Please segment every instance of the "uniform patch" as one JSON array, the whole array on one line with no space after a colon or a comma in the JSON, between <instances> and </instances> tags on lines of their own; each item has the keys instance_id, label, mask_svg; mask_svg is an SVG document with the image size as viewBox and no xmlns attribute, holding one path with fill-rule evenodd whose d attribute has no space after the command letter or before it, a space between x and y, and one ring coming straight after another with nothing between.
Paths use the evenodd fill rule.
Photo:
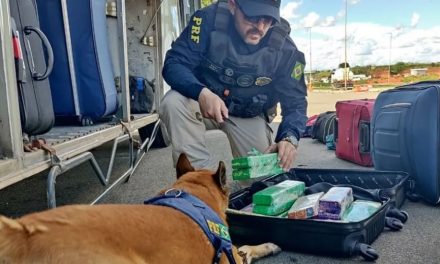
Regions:
<instances>
[{"instance_id":1,"label":"uniform patch","mask_svg":"<svg viewBox=\"0 0 440 264\"><path fill-rule=\"evenodd\" d=\"M237 85L241 87L251 87L254 82L254 78L250 75L244 74L246 75L241 75L241 76L237 78Z\"/></svg>"},{"instance_id":2,"label":"uniform patch","mask_svg":"<svg viewBox=\"0 0 440 264\"><path fill-rule=\"evenodd\" d=\"M293 72L292 70L291 76L293 79L300 80L303 75L305 65L299 62L296 62L294 67L293 68Z\"/></svg>"},{"instance_id":3,"label":"uniform patch","mask_svg":"<svg viewBox=\"0 0 440 264\"><path fill-rule=\"evenodd\" d=\"M200 41L200 35L201 29L202 19L203 18L194 16L192 20L193 23L191 27L191 40L196 43L198 44Z\"/></svg>"},{"instance_id":4,"label":"uniform patch","mask_svg":"<svg viewBox=\"0 0 440 264\"><path fill-rule=\"evenodd\" d=\"M259 86L263 86L268 84L272 82L272 79L268 77L258 77L255 82L255 85Z\"/></svg>"},{"instance_id":5,"label":"uniform patch","mask_svg":"<svg viewBox=\"0 0 440 264\"><path fill-rule=\"evenodd\" d=\"M230 236L228 230L228 229L225 225L213 222L214 221L206 220L207 223L210 231L216 235L228 241L232 240L230 238Z\"/></svg>"}]
</instances>

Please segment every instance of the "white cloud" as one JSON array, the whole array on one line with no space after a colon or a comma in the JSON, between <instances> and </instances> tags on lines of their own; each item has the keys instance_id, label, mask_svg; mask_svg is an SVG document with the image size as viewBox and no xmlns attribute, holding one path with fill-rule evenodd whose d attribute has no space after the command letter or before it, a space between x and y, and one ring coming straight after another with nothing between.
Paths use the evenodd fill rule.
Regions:
<instances>
[{"instance_id":1,"label":"white cloud","mask_svg":"<svg viewBox=\"0 0 440 264\"><path fill-rule=\"evenodd\" d=\"M337 16L336 14L337 19L341 19L345 18L345 10L340 10L337 14Z\"/></svg>"},{"instance_id":2,"label":"white cloud","mask_svg":"<svg viewBox=\"0 0 440 264\"><path fill-rule=\"evenodd\" d=\"M290 2L285 5L285 6L281 8L280 13L281 17L285 18L287 20L292 20L300 16L297 14L297 10L298 8L301 4L301 2Z\"/></svg>"},{"instance_id":3,"label":"white cloud","mask_svg":"<svg viewBox=\"0 0 440 264\"><path fill-rule=\"evenodd\" d=\"M388 65L390 58L392 63L401 62L440 62L440 26L427 29L406 28L405 30L398 31L393 27L370 23L348 23L347 50L347 60L352 66L375 65ZM344 25L338 25L333 27L321 27L317 26L312 29L312 64L313 70L321 69L332 69L337 67L339 63L344 62L345 46ZM292 31L292 37L299 49L305 53L306 61L309 65L310 57L309 40L307 35L301 38L294 36L299 32ZM390 33L392 34L391 45L390 50Z\"/></svg>"},{"instance_id":4,"label":"white cloud","mask_svg":"<svg viewBox=\"0 0 440 264\"><path fill-rule=\"evenodd\" d=\"M318 25L320 17L317 13L313 12L311 12L308 14L302 19L300 24L301 24L302 27L306 28L310 27L314 27Z\"/></svg>"},{"instance_id":5,"label":"white cloud","mask_svg":"<svg viewBox=\"0 0 440 264\"><path fill-rule=\"evenodd\" d=\"M411 27L416 27L418 24L420 19L420 15L418 13L414 13L412 14L411 23Z\"/></svg>"},{"instance_id":6,"label":"white cloud","mask_svg":"<svg viewBox=\"0 0 440 264\"><path fill-rule=\"evenodd\" d=\"M370 39L368 40L357 43L355 44L357 45L353 45L354 54L357 55L363 55L361 56L368 55L372 55L374 50L377 48L377 44L376 40Z\"/></svg>"},{"instance_id":7,"label":"white cloud","mask_svg":"<svg viewBox=\"0 0 440 264\"><path fill-rule=\"evenodd\" d=\"M295 30L306 28L315 27L327 27L334 26L336 22L336 21L335 17L331 16L325 17L327 18L321 19L320 16L315 12L311 12L306 16L299 20L299 22L296 22L297 20L290 21L291 27Z\"/></svg>"},{"instance_id":8,"label":"white cloud","mask_svg":"<svg viewBox=\"0 0 440 264\"><path fill-rule=\"evenodd\" d=\"M320 25L323 27L325 27L334 26L336 22L336 21L335 17L331 16L326 17L323 21L322 21Z\"/></svg>"}]
</instances>

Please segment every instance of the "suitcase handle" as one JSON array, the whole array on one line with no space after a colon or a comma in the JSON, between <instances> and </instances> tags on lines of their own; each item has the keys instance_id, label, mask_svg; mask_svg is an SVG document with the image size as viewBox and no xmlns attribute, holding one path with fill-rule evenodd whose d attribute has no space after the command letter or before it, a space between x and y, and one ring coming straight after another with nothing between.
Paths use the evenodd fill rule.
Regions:
<instances>
[{"instance_id":1,"label":"suitcase handle","mask_svg":"<svg viewBox=\"0 0 440 264\"><path fill-rule=\"evenodd\" d=\"M369 153L370 151L370 122L364 121L360 121L359 126L359 152L363 154L364 153Z\"/></svg>"},{"instance_id":2,"label":"suitcase handle","mask_svg":"<svg viewBox=\"0 0 440 264\"><path fill-rule=\"evenodd\" d=\"M338 141L338 126L339 118L335 117L335 122L333 124L334 128L333 126L334 136L334 142L337 143Z\"/></svg>"},{"instance_id":3,"label":"suitcase handle","mask_svg":"<svg viewBox=\"0 0 440 264\"><path fill-rule=\"evenodd\" d=\"M52 72L54 60L53 51L48 39L47 38L43 32L38 28L31 26L27 26L23 28L26 35L32 34L30 33L35 32L41 40L46 49L48 57L47 66L45 72L42 74L37 72L32 69L31 70L33 79L39 81L46 79L50 74Z\"/></svg>"}]
</instances>

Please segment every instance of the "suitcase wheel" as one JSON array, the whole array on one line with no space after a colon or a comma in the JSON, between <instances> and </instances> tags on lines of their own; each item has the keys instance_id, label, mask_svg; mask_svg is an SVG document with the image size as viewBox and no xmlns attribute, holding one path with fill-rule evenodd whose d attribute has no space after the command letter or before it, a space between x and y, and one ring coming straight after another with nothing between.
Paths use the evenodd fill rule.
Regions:
<instances>
[{"instance_id":1,"label":"suitcase wheel","mask_svg":"<svg viewBox=\"0 0 440 264\"><path fill-rule=\"evenodd\" d=\"M402 222L402 223L406 223L409 217L408 213L405 211L400 210L396 208L393 207L388 210L386 215L390 217L392 217L396 218Z\"/></svg>"},{"instance_id":2,"label":"suitcase wheel","mask_svg":"<svg viewBox=\"0 0 440 264\"><path fill-rule=\"evenodd\" d=\"M81 122L82 126L89 126L93 125L93 120L89 117L81 117Z\"/></svg>"},{"instance_id":3,"label":"suitcase wheel","mask_svg":"<svg viewBox=\"0 0 440 264\"><path fill-rule=\"evenodd\" d=\"M376 250L369 245L364 243L357 243L355 247L355 254L360 255L366 260L369 261L375 261L379 256Z\"/></svg>"},{"instance_id":4,"label":"suitcase wheel","mask_svg":"<svg viewBox=\"0 0 440 264\"><path fill-rule=\"evenodd\" d=\"M419 202L421 200L420 196L412 192L408 192L407 191L406 196L410 201L415 202Z\"/></svg>"},{"instance_id":5,"label":"suitcase wheel","mask_svg":"<svg viewBox=\"0 0 440 264\"><path fill-rule=\"evenodd\" d=\"M398 219L393 217L386 217L385 220L385 226L391 229L392 230L396 231L400 231L403 227L403 223Z\"/></svg>"}]
</instances>

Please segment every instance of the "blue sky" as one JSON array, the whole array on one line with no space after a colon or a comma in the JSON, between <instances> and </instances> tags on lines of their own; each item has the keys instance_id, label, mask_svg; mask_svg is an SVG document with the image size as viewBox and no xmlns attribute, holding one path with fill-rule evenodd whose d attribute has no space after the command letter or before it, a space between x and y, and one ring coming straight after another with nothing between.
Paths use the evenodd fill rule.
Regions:
<instances>
[{"instance_id":1,"label":"blue sky","mask_svg":"<svg viewBox=\"0 0 440 264\"><path fill-rule=\"evenodd\" d=\"M440 62L440 0L348 0L347 33L347 61L352 65L384 65L401 61L406 62ZM305 52L307 65L312 61L312 70L318 70L335 68L339 63L344 61L345 55L345 30L344 26L345 18L345 0L283 0L281 6L281 15L290 22L292 29L291 36L301 51ZM310 60L310 41L312 54ZM309 30L311 26L311 36Z\"/></svg>"}]
</instances>

